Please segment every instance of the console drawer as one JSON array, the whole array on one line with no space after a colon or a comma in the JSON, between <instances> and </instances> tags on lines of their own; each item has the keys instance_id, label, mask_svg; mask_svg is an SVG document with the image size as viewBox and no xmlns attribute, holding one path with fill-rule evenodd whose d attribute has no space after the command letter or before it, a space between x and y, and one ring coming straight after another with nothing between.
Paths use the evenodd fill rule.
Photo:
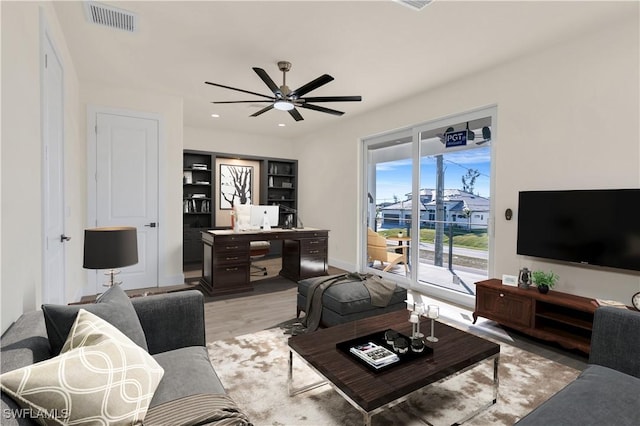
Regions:
<instances>
[{"instance_id":1,"label":"console drawer","mask_svg":"<svg viewBox=\"0 0 640 426\"><path fill-rule=\"evenodd\" d=\"M525 327L531 327L532 300L528 297L524 297L509 293L508 291L500 291L481 287L477 287L478 291L476 298L476 310L479 315L498 321L508 326L509 324Z\"/></svg>"}]
</instances>

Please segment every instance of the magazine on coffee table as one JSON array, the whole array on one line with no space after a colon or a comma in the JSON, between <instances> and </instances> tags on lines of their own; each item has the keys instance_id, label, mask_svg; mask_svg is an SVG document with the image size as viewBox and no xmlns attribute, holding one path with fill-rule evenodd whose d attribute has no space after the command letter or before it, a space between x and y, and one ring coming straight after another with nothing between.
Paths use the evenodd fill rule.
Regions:
<instances>
[{"instance_id":1,"label":"magazine on coffee table","mask_svg":"<svg viewBox=\"0 0 640 426\"><path fill-rule=\"evenodd\" d=\"M433 349L426 345L418 350L407 348L397 351L393 344L388 341L387 335L392 334L395 338L401 338L408 343L412 340L406 335L402 334L390 329L388 329L344 341L337 343L336 347L343 352L349 355L364 366L375 372L380 372L390 368L395 368L395 366L407 363L419 358L430 357L433 353Z\"/></svg>"},{"instance_id":2,"label":"magazine on coffee table","mask_svg":"<svg viewBox=\"0 0 640 426\"><path fill-rule=\"evenodd\" d=\"M380 368L398 361L400 360L397 354L385 347L376 344L376 343L370 341L365 343L356 345L350 348L350 352L366 362L376 368Z\"/></svg>"}]
</instances>

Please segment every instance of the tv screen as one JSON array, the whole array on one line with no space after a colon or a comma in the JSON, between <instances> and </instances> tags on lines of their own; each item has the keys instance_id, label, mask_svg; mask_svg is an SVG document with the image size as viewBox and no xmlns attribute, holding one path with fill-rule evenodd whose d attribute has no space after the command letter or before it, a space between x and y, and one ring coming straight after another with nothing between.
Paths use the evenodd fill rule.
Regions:
<instances>
[{"instance_id":1,"label":"tv screen","mask_svg":"<svg viewBox=\"0 0 640 426\"><path fill-rule=\"evenodd\" d=\"M610 190L524 191L519 193L518 220L517 254L585 264L640 271L640 189L616 189Z\"/></svg>"}]
</instances>

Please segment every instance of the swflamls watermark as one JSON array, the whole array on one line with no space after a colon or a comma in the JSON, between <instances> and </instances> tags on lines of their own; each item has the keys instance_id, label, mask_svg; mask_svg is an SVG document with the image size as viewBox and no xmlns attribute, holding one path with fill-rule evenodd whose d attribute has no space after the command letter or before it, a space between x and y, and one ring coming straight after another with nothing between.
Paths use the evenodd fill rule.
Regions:
<instances>
[{"instance_id":1,"label":"swflamls watermark","mask_svg":"<svg viewBox=\"0 0 640 426\"><path fill-rule=\"evenodd\" d=\"M2 417L5 419L54 419L61 420L68 419L70 412L68 409L49 409L51 410L41 409L24 408L12 409L6 408L2 410Z\"/></svg>"}]
</instances>

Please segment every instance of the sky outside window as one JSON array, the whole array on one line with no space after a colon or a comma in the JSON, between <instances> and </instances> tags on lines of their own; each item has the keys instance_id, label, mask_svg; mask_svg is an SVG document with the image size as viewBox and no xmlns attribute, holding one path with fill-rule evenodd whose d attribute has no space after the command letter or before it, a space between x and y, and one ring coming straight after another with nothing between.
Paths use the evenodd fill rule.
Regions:
<instances>
[{"instance_id":1,"label":"sky outside window","mask_svg":"<svg viewBox=\"0 0 640 426\"><path fill-rule=\"evenodd\" d=\"M490 196L490 174L491 146L487 146L444 154L445 179L444 184L444 189L462 189L462 178L470 168L480 171L480 175L476 178L474 186L474 193L487 198ZM387 202L394 202L394 194L400 202L406 198L405 194L411 193L411 181L412 177L411 158L395 161L376 164L377 179L376 192L376 204ZM434 156L421 157L420 166L421 188L436 188L436 161Z\"/></svg>"}]
</instances>

